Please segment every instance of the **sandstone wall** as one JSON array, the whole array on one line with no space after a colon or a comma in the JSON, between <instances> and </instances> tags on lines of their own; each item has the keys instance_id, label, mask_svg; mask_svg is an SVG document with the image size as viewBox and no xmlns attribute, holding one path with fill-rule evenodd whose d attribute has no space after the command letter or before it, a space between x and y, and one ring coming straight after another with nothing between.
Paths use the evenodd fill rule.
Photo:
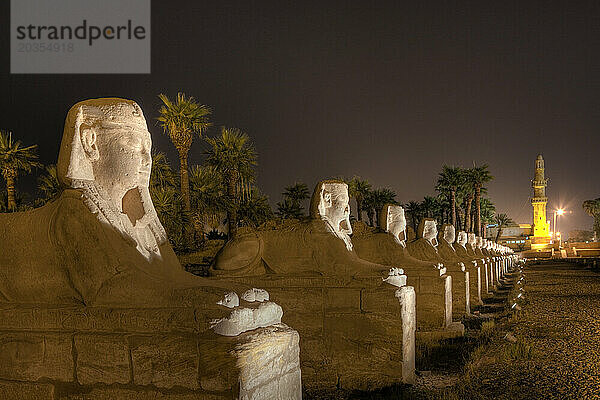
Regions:
<instances>
[{"instance_id":1,"label":"sandstone wall","mask_svg":"<svg viewBox=\"0 0 600 400\"><path fill-rule=\"evenodd\" d=\"M151 309L121 309L73 307L61 308L2 305L0 309L0 399L80 400L111 399L209 399L258 398L299 399L301 395L300 371L298 362L299 338L297 332L282 324L245 333L237 337L219 336L199 325L194 317L197 310L189 308Z\"/></svg>"},{"instance_id":2,"label":"sandstone wall","mask_svg":"<svg viewBox=\"0 0 600 400\"><path fill-rule=\"evenodd\" d=\"M267 275L258 277L227 278L234 281L264 288L270 293L271 299L281 305L285 311L282 321L297 329L300 335L300 357L302 369L302 381L305 388L339 387L355 389L373 389L401 382L414 382L414 342L415 328L414 291L410 286L399 289L410 293L402 299L397 297L398 288L382 282L381 276L362 280L345 280L332 277Z\"/></svg>"}]
</instances>

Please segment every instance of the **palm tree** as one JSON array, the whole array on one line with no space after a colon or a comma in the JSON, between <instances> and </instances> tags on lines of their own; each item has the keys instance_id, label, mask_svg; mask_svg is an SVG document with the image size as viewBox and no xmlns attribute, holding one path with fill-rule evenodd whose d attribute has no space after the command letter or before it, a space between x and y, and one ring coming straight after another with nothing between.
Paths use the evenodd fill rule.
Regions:
<instances>
[{"instance_id":1,"label":"palm tree","mask_svg":"<svg viewBox=\"0 0 600 400\"><path fill-rule=\"evenodd\" d=\"M436 190L447 195L449 194L448 199L450 201L451 215L451 224L456 227L457 218L456 217L456 196L457 192L464 183L464 170L460 167L451 167L443 164L442 170L439 175L436 187Z\"/></svg>"},{"instance_id":2,"label":"palm tree","mask_svg":"<svg viewBox=\"0 0 600 400\"><path fill-rule=\"evenodd\" d=\"M396 194L394 191L388 188L381 188L375 190L371 192L371 205L375 212L375 220L378 224L380 220L380 213L385 204L397 204L399 203L395 200Z\"/></svg>"},{"instance_id":3,"label":"palm tree","mask_svg":"<svg viewBox=\"0 0 600 400\"><path fill-rule=\"evenodd\" d=\"M585 212L594 218L594 235L596 241L600 236L600 198L593 200L587 200L583 202L582 206Z\"/></svg>"},{"instance_id":4,"label":"palm tree","mask_svg":"<svg viewBox=\"0 0 600 400\"><path fill-rule=\"evenodd\" d=\"M355 176L348 183L349 196L354 198L356 202L357 220L362 222L363 202L366 196L371 192L372 188L371 184L367 181Z\"/></svg>"},{"instance_id":5,"label":"palm tree","mask_svg":"<svg viewBox=\"0 0 600 400\"><path fill-rule=\"evenodd\" d=\"M293 201L289 198L284 198L282 201L277 203L277 208L276 215L283 219L301 219L304 215L304 211L302 207L297 203Z\"/></svg>"},{"instance_id":6,"label":"palm tree","mask_svg":"<svg viewBox=\"0 0 600 400\"><path fill-rule=\"evenodd\" d=\"M32 169L41 166L37 159L36 149L37 145L23 147L20 141L13 141L12 136L12 132L0 131L0 172L6 181L7 201L7 209L10 211L15 211L17 207L15 192L15 185L20 172L30 173Z\"/></svg>"},{"instance_id":7,"label":"palm tree","mask_svg":"<svg viewBox=\"0 0 600 400\"><path fill-rule=\"evenodd\" d=\"M36 205L40 206L58 197L62 192L63 188L58 178L57 170L56 165L49 165L45 167L45 168L43 173L39 176L37 180L37 184L39 195L38 199L36 201Z\"/></svg>"},{"instance_id":8,"label":"palm tree","mask_svg":"<svg viewBox=\"0 0 600 400\"><path fill-rule=\"evenodd\" d=\"M152 167L150 179L150 186L156 187L160 187L175 186L176 176L171 167L165 154L161 152L152 151Z\"/></svg>"},{"instance_id":9,"label":"palm tree","mask_svg":"<svg viewBox=\"0 0 600 400\"><path fill-rule=\"evenodd\" d=\"M273 217L273 213L268 201L268 197L255 188L253 188L247 198L243 199L240 203L238 215L239 214L240 225L247 226L257 227Z\"/></svg>"},{"instance_id":10,"label":"palm tree","mask_svg":"<svg viewBox=\"0 0 600 400\"><path fill-rule=\"evenodd\" d=\"M481 214L481 230L480 228L481 235L484 239L486 237L487 229L487 224L495 222L495 213L496 209L494 205L489 198L481 198L480 204Z\"/></svg>"},{"instance_id":11,"label":"palm tree","mask_svg":"<svg viewBox=\"0 0 600 400\"><path fill-rule=\"evenodd\" d=\"M469 169L469 180L473 187L475 195L474 199L476 208L475 218L475 233L479 236L481 236L481 197L482 189L487 182L491 181L494 177L490 174L487 163L478 167L474 163L474 166Z\"/></svg>"},{"instance_id":12,"label":"palm tree","mask_svg":"<svg viewBox=\"0 0 600 400\"><path fill-rule=\"evenodd\" d=\"M465 174L465 178L467 186L465 186L464 191L464 212L465 216L464 225L464 232L471 232L472 220L472 205L474 198L475 193L473 189L471 177L470 170L467 170Z\"/></svg>"},{"instance_id":13,"label":"palm tree","mask_svg":"<svg viewBox=\"0 0 600 400\"><path fill-rule=\"evenodd\" d=\"M424 217L430 218L434 216L437 210L438 206L436 198L431 196L425 196L423 200L420 205L420 207Z\"/></svg>"},{"instance_id":14,"label":"palm tree","mask_svg":"<svg viewBox=\"0 0 600 400\"><path fill-rule=\"evenodd\" d=\"M405 206L405 210L409 217L414 231L416 232L418 227L419 222L421 217L420 216L422 211L420 203L416 201L409 201Z\"/></svg>"},{"instance_id":15,"label":"palm tree","mask_svg":"<svg viewBox=\"0 0 600 400\"><path fill-rule=\"evenodd\" d=\"M447 196L442 195L438 195L435 199L437 208L436 209L436 213L438 222L440 226L450 220L451 214L451 204Z\"/></svg>"},{"instance_id":16,"label":"palm tree","mask_svg":"<svg viewBox=\"0 0 600 400\"><path fill-rule=\"evenodd\" d=\"M198 104L193 97L186 97L184 93L178 93L175 102L172 102L166 95L162 94L158 96L163 104L159 110L160 116L157 118L165 134L167 134L176 148L179 154L180 164L180 188L186 211L191 211L191 203L189 186L188 167L188 155L195 133L199 136L211 125L209 118L211 111L208 106Z\"/></svg>"},{"instance_id":17,"label":"palm tree","mask_svg":"<svg viewBox=\"0 0 600 400\"><path fill-rule=\"evenodd\" d=\"M508 215L504 213L496 214L495 221L498 227L498 230L496 235L495 242L498 243L498 241L501 236L503 228L514 222Z\"/></svg>"},{"instance_id":18,"label":"palm tree","mask_svg":"<svg viewBox=\"0 0 600 400\"><path fill-rule=\"evenodd\" d=\"M214 138L206 138L211 147L206 153L208 156L206 160L207 165L214 167L218 172L222 174L228 200L227 216L229 231L229 238L234 239L237 235L237 210L238 206L237 189L241 181L250 182L254 179L254 168L257 164L257 154L247 134L236 128L221 127L221 136Z\"/></svg>"},{"instance_id":19,"label":"palm tree","mask_svg":"<svg viewBox=\"0 0 600 400\"><path fill-rule=\"evenodd\" d=\"M376 199L373 190L369 190L366 194L363 199L363 205L364 209L367 214L367 217L369 221L369 226L374 227L375 225L375 209Z\"/></svg>"},{"instance_id":20,"label":"palm tree","mask_svg":"<svg viewBox=\"0 0 600 400\"><path fill-rule=\"evenodd\" d=\"M200 241L204 240L204 233L207 225L212 226L218 225L224 212L225 213L228 205L224 197L225 190L222 176L214 167L208 166L202 166L194 165L190 171L190 191L192 207L192 211L191 216L194 223L195 234L198 236Z\"/></svg>"},{"instance_id":21,"label":"palm tree","mask_svg":"<svg viewBox=\"0 0 600 400\"><path fill-rule=\"evenodd\" d=\"M176 251L184 251L189 248L189 238L187 238L187 227L190 223L189 217L190 213L185 211L182 196L179 194L174 186L167 186L163 187L157 186L150 186L150 192L153 203L159 217L168 235L169 241Z\"/></svg>"},{"instance_id":22,"label":"palm tree","mask_svg":"<svg viewBox=\"0 0 600 400\"><path fill-rule=\"evenodd\" d=\"M285 187L283 195L284 196L291 199L293 201L300 203L305 200L308 199L310 194L307 185L303 183L294 183L296 184L286 187Z\"/></svg>"},{"instance_id":23,"label":"palm tree","mask_svg":"<svg viewBox=\"0 0 600 400\"><path fill-rule=\"evenodd\" d=\"M300 217L304 215L304 208L302 204L305 200L309 199L310 195L309 189L306 184L302 183L295 183L295 184L284 188L284 192L282 194L284 198L284 203L286 199L296 206L295 208L300 211Z\"/></svg>"}]
</instances>

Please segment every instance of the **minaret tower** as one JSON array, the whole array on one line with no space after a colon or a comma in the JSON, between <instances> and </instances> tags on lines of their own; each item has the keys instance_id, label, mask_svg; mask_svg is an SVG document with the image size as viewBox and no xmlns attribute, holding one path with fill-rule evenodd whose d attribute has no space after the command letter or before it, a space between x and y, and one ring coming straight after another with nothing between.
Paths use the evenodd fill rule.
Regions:
<instances>
[{"instance_id":1,"label":"minaret tower","mask_svg":"<svg viewBox=\"0 0 600 400\"><path fill-rule=\"evenodd\" d=\"M533 209L533 233L532 248L540 247L550 242L549 223L547 220L546 207L548 199L546 196L546 188L548 179L545 176L544 160L541 154L539 154L535 162L535 173L533 181L532 179L533 195L531 202ZM535 243L539 246L534 246Z\"/></svg>"}]
</instances>

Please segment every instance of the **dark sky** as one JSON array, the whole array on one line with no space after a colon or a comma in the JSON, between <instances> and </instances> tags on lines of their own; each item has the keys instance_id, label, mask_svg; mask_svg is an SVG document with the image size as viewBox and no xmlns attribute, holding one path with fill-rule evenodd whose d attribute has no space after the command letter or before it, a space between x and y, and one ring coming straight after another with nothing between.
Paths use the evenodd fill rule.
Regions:
<instances>
[{"instance_id":1,"label":"dark sky","mask_svg":"<svg viewBox=\"0 0 600 400\"><path fill-rule=\"evenodd\" d=\"M85 98L113 96L135 99L144 110L156 148L166 152L176 166L176 152L156 124L159 92L172 96L181 90L214 108L214 124L240 127L252 137L259 154L259 185L276 203L284 186L301 180L312 188L317 180L327 177L360 175L378 186L388 186L395 190L401 203L435 193L433 187L442 163L469 166L474 162L489 164L495 179L489 186L489 194L500 212L505 212L519 222L531 222L530 187L535 156L542 151L547 165L549 210L561 205L574 212L561 220L561 230L591 228L592 220L581 211L582 200L600 197L600 182L597 178L600 111L600 3L596 1L562 2L511 1L495 2L332 2L242 1L238 2L152 1L152 75L9 75L9 2L5 0L0 7L0 126L12 131L27 144L38 143L43 162L56 163L64 116L72 104ZM205 144L197 139L190 154L190 163L202 163Z\"/></svg>"}]
</instances>

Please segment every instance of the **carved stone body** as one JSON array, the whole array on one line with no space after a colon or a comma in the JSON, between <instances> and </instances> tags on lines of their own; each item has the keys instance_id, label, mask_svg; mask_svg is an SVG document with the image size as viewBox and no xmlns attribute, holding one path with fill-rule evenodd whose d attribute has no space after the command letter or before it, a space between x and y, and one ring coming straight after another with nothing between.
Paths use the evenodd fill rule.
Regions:
<instances>
[{"instance_id":1,"label":"carved stone body","mask_svg":"<svg viewBox=\"0 0 600 400\"><path fill-rule=\"evenodd\" d=\"M463 328L461 324L452 322L453 306L454 302L453 289L454 282L443 266L427 261L419 260L410 255L406 247L406 221L403 208L399 206L389 204L384 206L380 213L380 226L385 227L385 232L372 228L360 223L355 224L353 243L359 257L378 263L400 267L406 272L408 283L416 288L417 296L417 325L421 333L438 331L442 329L447 333L443 335L454 335L461 332ZM426 334L430 336L435 335L431 333Z\"/></svg>"},{"instance_id":2,"label":"carved stone body","mask_svg":"<svg viewBox=\"0 0 600 400\"><path fill-rule=\"evenodd\" d=\"M414 287L417 295L417 321L418 333L422 336L442 337L440 335L452 336L461 333L461 325L452 323L452 281L450 276L445 274L445 270L432 263L418 260L410 256L404 247L396 243L392 235L366 227L361 223L355 223L355 233L353 237L354 248L360 257L373 261L395 266L403 269L407 276L407 283Z\"/></svg>"},{"instance_id":3,"label":"carved stone body","mask_svg":"<svg viewBox=\"0 0 600 400\"><path fill-rule=\"evenodd\" d=\"M471 291L470 280L476 280L477 272L472 263L467 262L463 262L457 254L454 247L455 241L455 229L453 225L449 224L443 224L439 234L437 250L449 274L453 277L453 293L456 298L453 309L457 312L459 316L470 315Z\"/></svg>"},{"instance_id":4,"label":"carved stone body","mask_svg":"<svg viewBox=\"0 0 600 400\"><path fill-rule=\"evenodd\" d=\"M414 377L414 336L415 330L414 289L406 285L406 276L396 269L393 276L387 278L390 266L366 261L358 257L349 236L352 231L350 224L347 185L339 181L323 181L316 186L311 203L311 218L307 221L301 221L253 230L240 230L238 238L226 244L216 257L210 273L216 277L263 287L287 309L282 321L298 326L303 337L301 355L304 383L308 387L341 385L346 388L372 388L376 381L380 385L412 381ZM370 349L359 353L354 346L348 346L348 341L359 343L361 348ZM388 355L385 360L379 357L381 351ZM382 380L381 371L387 375ZM401 295L402 306L398 301Z\"/></svg>"},{"instance_id":5,"label":"carved stone body","mask_svg":"<svg viewBox=\"0 0 600 400\"><path fill-rule=\"evenodd\" d=\"M473 256L469 253L470 246L468 243L468 237L466 232L460 231L457 236L457 239L453 245L453 247L457 256L465 265L470 276L469 278L470 286L470 302L472 306L483 305L482 296L482 269L483 263L481 259Z\"/></svg>"},{"instance_id":6,"label":"carved stone body","mask_svg":"<svg viewBox=\"0 0 600 400\"><path fill-rule=\"evenodd\" d=\"M69 390L94 392L93 396L120 399L131 398L134 392L148 392L147 396L158 396L159 390L182 386L201 399L212 395L296 399L301 397L298 333L281 323L282 309L265 295L258 301L245 295L252 287L227 284L193 276L183 270L174 253L154 209L148 190L151 162L151 141L141 109L134 101L110 98L89 100L76 104L68 113L57 167L59 178L67 188L58 199L32 211L0 215L0 335L10 338L0 342L0 353L8 355L0 369L0 379L29 382L47 379ZM97 384L129 384L128 389L103 387ZM272 359L277 359L285 368L273 369ZM251 376L261 370L268 379ZM262 352L269 357L255 357Z\"/></svg>"},{"instance_id":7,"label":"carved stone body","mask_svg":"<svg viewBox=\"0 0 600 400\"><path fill-rule=\"evenodd\" d=\"M408 242L406 246L410 254L417 259L424 261L428 261L436 263L442 263L442 259L437 250L438 245L436 224L435 220L428 218L424 218L419 225L416 240Z\"/></svg>"}]
</instances>

